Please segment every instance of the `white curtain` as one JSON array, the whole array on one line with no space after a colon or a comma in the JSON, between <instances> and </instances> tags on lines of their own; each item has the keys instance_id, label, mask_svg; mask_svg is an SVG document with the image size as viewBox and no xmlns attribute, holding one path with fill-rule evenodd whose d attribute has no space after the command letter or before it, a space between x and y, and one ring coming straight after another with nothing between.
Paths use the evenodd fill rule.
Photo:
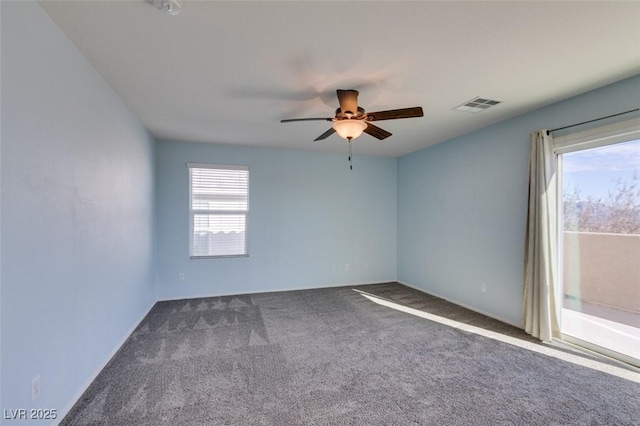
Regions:
<instances>
[{"instance_id":1,"label":"white curtain","mask_svg":"<svg viewBox=\"0 0 640 426\"><path fill-rule=\"evenodd\" d=\"M526 332L544 341L549 341L555 337L560 338L560 333L558 307L560 303L556 298L556 286L560 284L558 276L557 253L558 226L557 203L557 156L554 152L552 139L545 129L531 134L531 145L529 169L529 194L526 239L525 248L524 291L522 317Z\"/></svg>"}]
</instances>

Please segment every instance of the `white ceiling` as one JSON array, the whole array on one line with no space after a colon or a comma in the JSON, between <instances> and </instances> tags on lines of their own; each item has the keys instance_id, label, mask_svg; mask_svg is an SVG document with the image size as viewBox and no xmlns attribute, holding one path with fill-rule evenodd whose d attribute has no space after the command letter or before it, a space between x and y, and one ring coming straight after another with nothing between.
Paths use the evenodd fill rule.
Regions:
<instances>
[{"instance_id":1,"label":"white ceiling","mask_svg":"<svg viewBox=\"0 0 640 426\"><path fill-rule=\"evenodd\" d=\"M360 89L359 105L370 111L422 105L426 117L379 122L379 126L395 134L382 142L365 134L353 142L355 153L397 157L601 86L640 73L640 2L270 2L229 2L184 0L179 16L168 16L145 1L42 1L42 6L156 138L165 139L336 152L345 152L346 142L335 135L321 142L312 142L331 125L321 121L279 124L280 118L332 116L338 106L335 89ZM504 102L477 115L451 109L477 95Z\"/></svg>"}]
</instances>

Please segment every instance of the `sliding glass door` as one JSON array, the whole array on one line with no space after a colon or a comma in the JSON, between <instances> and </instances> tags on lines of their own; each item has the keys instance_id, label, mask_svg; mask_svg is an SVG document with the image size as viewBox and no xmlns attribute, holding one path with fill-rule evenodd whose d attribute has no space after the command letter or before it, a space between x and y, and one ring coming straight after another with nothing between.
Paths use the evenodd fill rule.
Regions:
<instances>
[{"instance_id":1,"label":"sliding glass door","mask_svg":"<svg viewBox=\"0 0 640 426\"><path fill-rule=\"evenodd\" d=\"M581 144L565 143L567 153L560 153L562 223L559 249L562 281L562 304L561 329L564 339L633 364L640 366L640 139L629 140L601 146L596 141L588 142L584 137Z\"/></svg>"}]
</instances>

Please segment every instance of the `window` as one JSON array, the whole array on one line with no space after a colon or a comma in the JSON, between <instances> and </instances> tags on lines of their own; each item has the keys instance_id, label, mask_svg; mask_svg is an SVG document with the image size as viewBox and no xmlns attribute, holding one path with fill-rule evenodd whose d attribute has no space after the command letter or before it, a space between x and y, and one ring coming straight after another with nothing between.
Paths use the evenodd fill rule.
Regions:
<instances>
[{"instance_id":1,"label":"window","mask_svg":"<svg viewBox=\"0 0 640 426\"><path fill-rule=\"evenodd\" d=\"M247 166L202 164L186 163L189 169L190 191L189 209L190 217L190 258L229 257L248 256L247 231L247 219L249 211L249 170Z\"/></svg>"}]
</instances>

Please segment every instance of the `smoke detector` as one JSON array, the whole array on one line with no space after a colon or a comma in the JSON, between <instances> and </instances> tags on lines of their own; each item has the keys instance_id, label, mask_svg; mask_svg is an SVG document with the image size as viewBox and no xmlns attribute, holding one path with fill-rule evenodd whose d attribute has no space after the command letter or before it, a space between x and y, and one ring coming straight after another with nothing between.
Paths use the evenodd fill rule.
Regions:
<instances>
[{"instance_id":1,"label":"smoke detector","mask_svg":"<svg viewBox=\"0 0 640 426\"><path fill-rule=\"evenodd\" d=\"M157 8L161 10L170 15L178 15L180 12L182 0L152 0L153 5Z\"/></svg>"},{"instance_id":2,"label":"smoke detector","mask_svg":"<svg viewBox=\"0 0 640 426\"><path fill-rule=\"evenodd\" d=\"M481 112L502 102L485 98L476 97L460 105L453 108L455 110L467 112L476 113Z\"/></svg>"}]
</instances>

